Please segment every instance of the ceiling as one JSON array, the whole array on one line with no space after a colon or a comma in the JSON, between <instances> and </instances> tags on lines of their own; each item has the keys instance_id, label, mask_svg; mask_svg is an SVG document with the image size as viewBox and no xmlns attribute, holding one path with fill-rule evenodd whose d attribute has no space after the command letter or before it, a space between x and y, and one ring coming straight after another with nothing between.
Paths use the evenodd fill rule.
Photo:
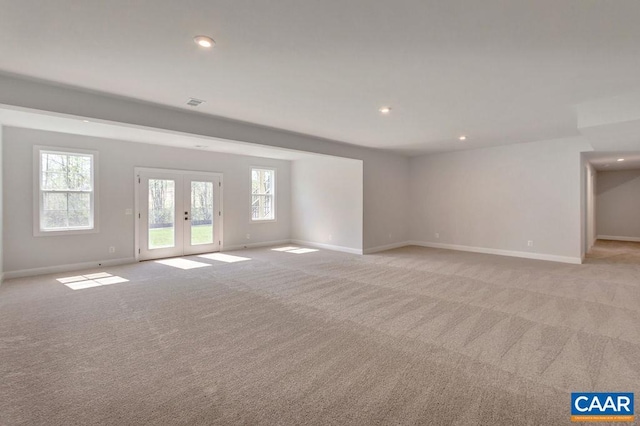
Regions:
<instances>
[{"instance_id":1,"label":"ceiling","mask_svg":"<svg viewBox=\"0 0 640 426\"><path fill-rule=\"evenodd\" d=\"M413 154L507 144L578 135L575 105L640 89L640 3L636 0L492 0L340 1L152 0L80 1L0 0L0 71L8 72L186 109L189 96L208 101L196 111L360 145ZM210 52L195 45L192 37L202 34L212 36L218 45ZM385 104L392 107L391 115L382 116L377 109ZM457 139L463 134L469 136L463 143Z\"/></svg>"},{"instance_id":2,"label":"ceiling","mask_svg":"<svg viewBox=\"0 0 640 426\"><path fill-rule=\"evenodd\" d=\"M640 151L633 151L631 152L589 152L584 154L588 161L593 165L596 170L601 171L633 170L640 170ZM625 161L618 161L618 159L622 159Z\"/></svg>"}]
</instances>

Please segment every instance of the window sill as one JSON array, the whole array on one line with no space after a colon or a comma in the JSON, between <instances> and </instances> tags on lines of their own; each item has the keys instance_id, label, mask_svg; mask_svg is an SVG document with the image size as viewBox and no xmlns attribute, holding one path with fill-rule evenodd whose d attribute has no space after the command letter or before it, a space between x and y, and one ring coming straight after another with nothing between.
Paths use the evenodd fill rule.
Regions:
<instances>
[{"instance_id":1,"label":"window sill","mask_svg":"<svg viewBox=\"0 0 640 426\"><path fill-rule=\"evenodd\" d=\"M270 223L274 223L277 222L277 219L253 219L249 222L252 224Z\"/></svg>"},{"instance_id":2,"label":"window sill","mask_svg":"<svg viewBox=\"0 0 640 426\"><path fill-rule=\"evenodd\" d=\"M60 236L73 235L92 234L99 233L99 228L95 227L91 229L73 229L65 230L47 231L43 231L38 229L34 230L34 237L45 237Z\"/></svg>"}]
</instances>

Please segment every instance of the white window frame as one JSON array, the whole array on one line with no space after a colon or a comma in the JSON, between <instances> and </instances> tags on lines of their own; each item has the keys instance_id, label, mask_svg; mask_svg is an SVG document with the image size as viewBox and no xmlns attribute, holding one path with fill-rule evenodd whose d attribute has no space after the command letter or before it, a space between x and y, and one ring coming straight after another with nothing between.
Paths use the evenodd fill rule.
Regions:
<instances>
[{"instance_id":1,"label":"white window frame","mask_svg":"<svg viewBox=\"0 0 640 426\"><path fill-rule=\"evenodd\" d=\"M249 177L250 181L250 210L249 208L250 222L253 223L269 223L277 221L277 169L272 167L255 166L251 166L250 171ZM273 219L254 219L252 213L252 195L269 195L267 194L253 194L252 189L252 185L253 181L252 177L253 171L268 171L273 173L273 186L272 193L273 201L272 205L273 211Z\"/></svg>"},{"instance_id":2,"label":"white window frame","mask_svg":"<svg viewBox=\"0 0 640 426\"><path fill-rule=\"evenodd\" d=\"M98 189L99 155L97 151L74 148L70 148L43 146L34 146L33 151L33 233L35 237L99 233L99 191ZM45 230L41 229L41 222L43 203L43 192L41 188L42 171L41 156L43 152L50 153L69 154L90 155L92 158L92 177L91 208L90 213L92 220L92 226L60 229L56 230Z\"/></svg>"}]
</instances>

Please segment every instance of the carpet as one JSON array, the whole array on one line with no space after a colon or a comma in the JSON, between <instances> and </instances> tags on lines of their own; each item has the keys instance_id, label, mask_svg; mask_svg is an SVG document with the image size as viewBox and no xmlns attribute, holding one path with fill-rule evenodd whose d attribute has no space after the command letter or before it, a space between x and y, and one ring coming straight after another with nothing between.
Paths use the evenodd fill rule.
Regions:
<instances>
[{"instance_id":1,"label":"carpet","mask_svg":"<svg viewBox=\"0 0 640 426\"><path fill-rule=\"evenodd\" d=\"M427 248L407 247L363 257L331 251L252 249L207 256L193 256L162 263L150 262L63 274L9 280L0 287L0 425L128 425L132 424L361 425L569 425L571 391L640 392L640 263L629 260L609 262L604 255L596 253L582 266Z\"/></svg>"}]
</instances>

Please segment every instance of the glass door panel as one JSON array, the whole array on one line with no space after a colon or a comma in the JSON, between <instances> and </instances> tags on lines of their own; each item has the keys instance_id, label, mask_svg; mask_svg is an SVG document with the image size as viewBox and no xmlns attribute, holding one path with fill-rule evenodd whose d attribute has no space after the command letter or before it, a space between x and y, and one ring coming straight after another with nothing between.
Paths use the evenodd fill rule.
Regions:
<instances>
[{"instance_id":1,"label":"glass door panel","mask_svg":"<svg viewBox=\"0 0 640 426\"><path fill-rule=\"evenodd\" d=\"M182 177L173 173L160 171L156 172L141 172L138 176L138 224L139 228L138 239L139 248L138 255L141 260L156 258L162 258L182 255L183 249L184 222L179 214L182 207L183 192L182 183Z\"/></svg>"},{"instance_id":2,"label":"glass door panel","mask_svg":"<svg viewBox=\"0 0 640 426\"><path fill-rule=\"evenodd\" d=\"M189 207L189 220L186 224L184 238L184 254L208 253L220 250L220 229L219 225L221 212L220 207L220 177L204 174L194 174L185 174L184 181L184 205Z\"/></svg>"},{"instance_id":3,"label":"glass door panel","mask_svg":"<svg viewBox=\"0 0 640 426\"><path fill-rule=\"evenodd\" d=\"M154 249L175 247L176 243L175 228L175 217L176 203L175 190L176 184L175 180L161 179L149 179L148 194L148 247L150 250Z\"/></svg>"},{"instance_id":4,"label":"glass door panel","mask_svg":"<svg viewBox=\"0 0 640 426\"><path fill-rule=\"evenodd\" d=\"M191 230L191 245L213 244L214 240L214 193L213 182L191 181L191 197L191 218L190 222Z\"/></svg>"}]
</instances>

